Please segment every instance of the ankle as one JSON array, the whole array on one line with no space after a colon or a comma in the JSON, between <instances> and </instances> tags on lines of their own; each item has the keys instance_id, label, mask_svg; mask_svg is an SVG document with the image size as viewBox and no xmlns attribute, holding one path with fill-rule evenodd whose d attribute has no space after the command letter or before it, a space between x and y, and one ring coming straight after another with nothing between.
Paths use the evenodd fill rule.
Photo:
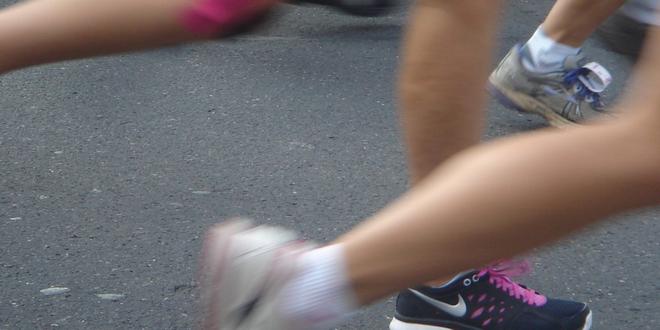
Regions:
<instances>
[{"instance_id":1,"label":"ankle","mask_svg":"<svg viewBox=\"0 0 660 330\"><path fill-rule=\"evenodd\" d=\"M357 306L356 299L346 274L343 245L332 245L307 252L300 257L298 273L281 292L282 311L286 318L293 324L300 325L300 328L309 329L322 329L334 326L348 316Z\"/></svg>"},{"instance_id":2,"label":"ankle","mask_svg":"<svg viewBox=\"0 0 660 330\"><path fill-rule=\"evenodd\" d=\"M563 68L564 62L567 57L576 55L582 50L578 47L574 47L557 41L546 33L541 25L526 43L525 46L528 51L530 56L530 60L524 60L523 63L528 70L536 72L549 72L559 70Z\"/></svg>"}]
</instances>

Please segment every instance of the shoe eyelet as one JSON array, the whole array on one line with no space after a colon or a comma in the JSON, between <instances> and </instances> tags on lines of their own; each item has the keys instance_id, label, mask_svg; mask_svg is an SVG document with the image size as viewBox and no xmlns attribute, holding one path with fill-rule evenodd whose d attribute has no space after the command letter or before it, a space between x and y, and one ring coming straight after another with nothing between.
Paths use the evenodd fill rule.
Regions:
<instances>
[{"instance_id":1,"label":"shoe eyelet","mask_svg":"<svg viewBox=\"0 0 660 330\"><path fill-rule=\"evenodd\" d=\"M472 283L472 282L469 278L465 278L463 282L464 286L466 286L466 287L471 285Z\"/></svg>"},{"instance_id":2,"label":"shoe eyelet","mask_svg":"<svg viewBox=\"0 0 660 330\"><path fill-rule=\"evenodd\" d=\"M477 282L480 280L480 277L476 274L472 276L472 281L476 283Z\"/></svg>"}]
</instances>

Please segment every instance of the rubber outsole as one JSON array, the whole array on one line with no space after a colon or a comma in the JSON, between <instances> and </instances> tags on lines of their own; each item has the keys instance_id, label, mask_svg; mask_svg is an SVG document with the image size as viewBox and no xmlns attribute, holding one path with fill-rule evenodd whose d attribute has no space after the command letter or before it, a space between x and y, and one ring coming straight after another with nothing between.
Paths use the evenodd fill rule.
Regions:
<instances>
[{"instance_id":1,"label":"rubber outsole","mask_svg":"<svg viewBox=\"0 0 660 330\"><path fill-rule=\"evenodd\" d=\"M533 114L543 117L552 127L563 128L578 126L578 124L562 117L558 114L532 98L522 93L510 92L499 86L491 79L489 79L488 86L488 90L492 96L498 100L504 106L522 113Z\"/></svg>"},{"instance_id":2,"label":"rubber outsole","mask_svg":"<svg viewBox=\"0 0 660 330\"><path fill-rule=\"evenodd\" d=\"M411 323L406 323L399 320L395 318L393 318L389 326L389 330L451 330L453 329L443 327L439 327L427 325Z\"/></svg>"},{"instance_id":3,"label":"rubber outsole","mask_svg":"<svg viewBox=\"0 0 660 330\"><path fill-rule=\"evenodd\" d=\"M592 319L593 315L591 310L585 319L585 323L582 329L583 330L590 330L592 326Z\"/></svg>"},{"instance_id":4,"label":"rubber outsole","mask_svg":"<svg viewBox=\"0 0 660 330\"><path fill-rule=\"evenodd\" d=\"M389 326L389 330L456 330L454 329L444 327L427 325L412 323L408 323L401 321L396 318L393 318ZM592 326L592 313L591 310L585 319L585 323L581 330L590 330Z\"/></svg>"}]
</instances>

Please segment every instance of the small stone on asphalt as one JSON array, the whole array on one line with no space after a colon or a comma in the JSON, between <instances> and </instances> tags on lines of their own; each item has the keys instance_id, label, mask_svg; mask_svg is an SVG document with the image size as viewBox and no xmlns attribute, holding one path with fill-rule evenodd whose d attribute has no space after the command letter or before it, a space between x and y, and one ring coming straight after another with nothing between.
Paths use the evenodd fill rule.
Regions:
<instances>
[{"instance_id":1,"label":"small stone on asphalt","mask_svg":"<svg viewBox=\"0 0 660 330\"><path fill-rule=\"evenodd\" d=\"M96 294L97 297L104 300L110 300L114 301L119 300L124 298L126 296L123 294L116 294L106 293L102 293L100 294Z\"/></svg>"},{"instance_id":2,"label":"small stone on asphalt","mask_svg":"<svg viewBox=\"0 0 660 330\"><path fill-rule=\"evenodd\" d=\"M70 291L70 289L65 287L51 287L49 288L48 288L40 290L41 293L48 296L51 295L56 295L65 293Z\"/></svg>"}]
</instances>

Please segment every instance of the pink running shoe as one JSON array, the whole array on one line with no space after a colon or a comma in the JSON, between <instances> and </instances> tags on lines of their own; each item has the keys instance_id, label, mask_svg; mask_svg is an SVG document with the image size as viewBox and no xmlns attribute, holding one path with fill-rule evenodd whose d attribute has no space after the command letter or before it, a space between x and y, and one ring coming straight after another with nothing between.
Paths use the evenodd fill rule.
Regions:
<instances>
[{"instance_id":1,"label":"pink running shoe","mask_svg":"<svg viewBox=\"0 0 660 330\"><path fill-rule=\"evenodd\" d=\"M550 298L515 282L509 276L521 275L529 267L519 263L501 263L481 270L468 272L459 275L442 287L433 287L423 286L402 291L397 298L396 313L390 325L390 330L590 330L592 322L592 313L585 303Z\"/></svg>"}]
</instances>

